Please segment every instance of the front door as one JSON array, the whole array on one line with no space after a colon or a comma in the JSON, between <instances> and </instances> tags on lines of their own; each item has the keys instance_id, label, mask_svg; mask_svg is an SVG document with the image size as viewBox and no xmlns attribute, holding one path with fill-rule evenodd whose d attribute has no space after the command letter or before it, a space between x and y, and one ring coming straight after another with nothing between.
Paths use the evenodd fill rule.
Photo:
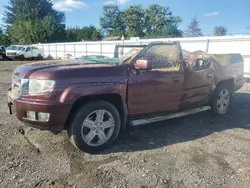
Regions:
<instances>
[{"instance_id":1,"label":"front door","mask_svg":"<svg viewBox=\"0 0 250 188\"><path fill-rule=\"evenodd\" d=\"M134 69L130 70L130 73L128 83L128 109L130 115L138 115L147 114L155 112L159 112L174 111L179 109L180 101L182 94L184 75L180 63L180 59L179 46L175 43L157 44L152 45L139 54L135 59L144 59L152 61L152 69L144 71L138 71Z\"/></svg>"},{"instance_id":2,"label":"front door","mask_svg":"<svg viewBox=\"0 0 250 188\"><path fill-rule=\"evenodd\" d=\"M26 53L25 58L32 58L32 49L29 47L26 48L26 52L25 55Z\"/></svg>"}]
</instances>

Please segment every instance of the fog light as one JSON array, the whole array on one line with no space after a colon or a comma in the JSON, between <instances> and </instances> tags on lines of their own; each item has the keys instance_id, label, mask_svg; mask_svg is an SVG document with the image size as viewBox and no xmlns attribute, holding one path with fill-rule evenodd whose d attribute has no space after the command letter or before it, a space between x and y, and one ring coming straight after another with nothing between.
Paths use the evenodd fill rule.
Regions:
<instances>
[{"instance_id":1,"label":"fog light","mask_svg":"<svg viewBox=\"0 0 250 188\"><path fill-rule=\"evenodd\" d=\"M33 121L35 121L48 122L50 117L50 114L48 113L41 112L27 111L27 119Z\"/></svg>"},{"instance_id":2,"label":"fog light","mask_svg":"<svg viewBox=\"0 0 250 188\"><path fill-rule=\"evenodd\" d=\"M49 113L38 112L38 121L47 122L49 121L50 115Z\"/></svg>"},{"instance_id":3,"label":"fog light","mask_svg":"<svg viewBox=\"0 0 250 188\"><path fill-rule=\"evenodd\" d=\"M33 111L27 111L27 119L34 121L36 120L36 113Z\"/></svg>"}]
</instances>

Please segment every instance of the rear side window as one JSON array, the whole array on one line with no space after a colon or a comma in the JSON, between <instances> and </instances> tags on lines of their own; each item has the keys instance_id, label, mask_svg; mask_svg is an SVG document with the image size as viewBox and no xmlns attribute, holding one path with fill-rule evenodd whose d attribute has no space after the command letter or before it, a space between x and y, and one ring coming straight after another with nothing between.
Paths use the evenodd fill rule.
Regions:
<instances>
[{"instance_id":1,"label":"rear side window","mask_svg":"<svg viewBox=\"0 0 250 188\"><path fill-rule=\"evenodd\" d=\"M39 49L36 47L32 47L32 49Z\"/></svg>"},{"instance_id":2,"label":"rear side window","mask_svg":"<svg viewBox=\"0 0 250 188\"><path fill-rule=\"evenodd\" d=\"M203 70L209 68L211 64L211 61L208 59L197 59L195 66L193 68L194 71Z\"/></svg>"}]
</instances>

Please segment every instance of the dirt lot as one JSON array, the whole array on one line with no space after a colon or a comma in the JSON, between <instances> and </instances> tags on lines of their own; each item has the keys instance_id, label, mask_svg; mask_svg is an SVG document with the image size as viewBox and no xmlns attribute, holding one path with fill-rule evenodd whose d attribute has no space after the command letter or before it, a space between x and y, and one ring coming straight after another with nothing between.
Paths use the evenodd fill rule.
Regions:
<instances>
[{"instance_id":1,"label":"dirt lot","mask_svg":"<svg viewBox=\"0 0 250 188\"><path fill-rule=\"evenodd\" d=\"M0 62L0 154L0 187L36 187L40 188L49 187L84 187L89 188L122 187L141 188L186 187L190 188L199 187L231 187L250 188L250 84L245 84L244 88L235 94L231 110L228 115L222 117L214 116L210 111L183 118L150 125L145 125L127 132L125 137L119 141L114 147L98 155L89 155L78 151L71 146L65 132L56 136L48 132L44 132L26 127L16 119L14 115L9 115L6 106L6 92L11 82L11 76L13 69L21 62L15 61Z\"/></svg>"}]
</instances>

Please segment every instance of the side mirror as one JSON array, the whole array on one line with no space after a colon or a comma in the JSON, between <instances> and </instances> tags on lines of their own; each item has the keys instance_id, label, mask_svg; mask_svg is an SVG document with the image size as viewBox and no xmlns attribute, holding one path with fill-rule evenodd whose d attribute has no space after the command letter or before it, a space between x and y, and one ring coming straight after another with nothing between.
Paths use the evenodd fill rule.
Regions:
<instances>
[{"instance_id":1,"label":"side mirror","mask_svg":"<svg viewBox=\"0 0 250 188\"><path fill-rule=\"evenodd\" d=\"M152 62L151 62L147 60L137 60L135 64L134 63L135 69L140 70L148 70L152 69Z\"/></svg>"}]
</instances>

